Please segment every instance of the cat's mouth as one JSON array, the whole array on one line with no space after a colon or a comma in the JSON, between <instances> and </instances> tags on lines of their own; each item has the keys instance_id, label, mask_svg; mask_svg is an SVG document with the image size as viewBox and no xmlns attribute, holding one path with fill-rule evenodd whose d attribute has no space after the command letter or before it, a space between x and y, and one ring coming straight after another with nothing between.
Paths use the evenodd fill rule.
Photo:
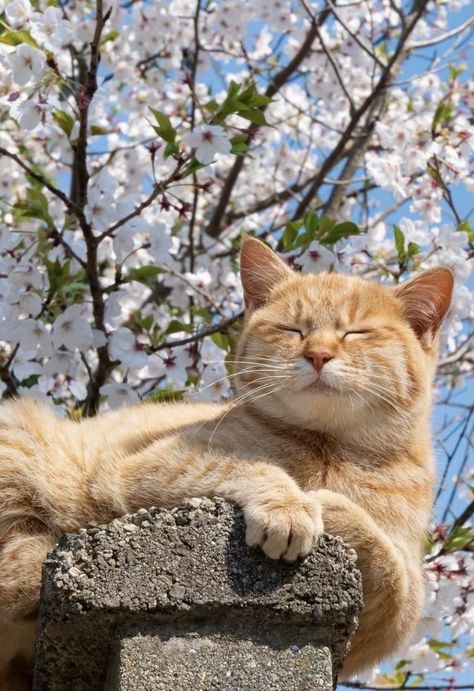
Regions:
<instances>
[{"instance_id":1,"label":"cat's mouth","mask_svg":"<svg viewBox=\"0 0 474 691\"><path fill-rule=\"evenodd\" d=\"M337 389L322 380L322 379L318 378L305 387L305 390L309 390L324 393L338 393Z\"/></svg>"}]
</instances>

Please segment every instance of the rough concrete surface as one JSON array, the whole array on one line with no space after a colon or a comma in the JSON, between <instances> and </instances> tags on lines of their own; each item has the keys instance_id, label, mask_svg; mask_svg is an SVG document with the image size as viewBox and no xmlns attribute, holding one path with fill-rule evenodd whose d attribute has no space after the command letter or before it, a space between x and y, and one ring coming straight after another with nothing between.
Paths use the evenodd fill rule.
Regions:
<instances>
[{"instance_id":1,"label":"rough concrete surface","mask_svg":"<svg viewBox=\"0 0 474 691\"><path fill-rule=\"evenodd\" d=\"M321 536L311 555L293 565L269 560L260 551L247 548L242 511L218 499L192 499L172 511L152 508L76 534L64 535L45 563L34 684L35 691L116 691L218 689L222 691L311 690L329 691L333 686L361 605L361 586L354 555L337 537Z\"/></svg>"}]
</instances>

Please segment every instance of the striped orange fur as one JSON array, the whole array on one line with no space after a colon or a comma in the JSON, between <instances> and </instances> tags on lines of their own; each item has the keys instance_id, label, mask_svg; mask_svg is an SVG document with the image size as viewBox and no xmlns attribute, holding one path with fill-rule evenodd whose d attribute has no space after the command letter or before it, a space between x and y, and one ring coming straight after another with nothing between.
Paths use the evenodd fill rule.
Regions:
<instances>
[{"instance_id":1,"label":"striped orange fur","mask_svg":"<svg viewBox=\"0 0 474 691\"><path fill-rule=\"evenodd\" d=\"M343 670L348 676L395 652L410 636L418 622L423 595L422 552L431 510L434 473L429 421L432 383L437 354L437 332L451 300L452 276L448 269L434 269L395 289L343 275L327 274L302 276L291 271L268 247L247 237L241 252L241 271L247 308L246 322L235 358L237 396L225 405L189 404L147 404L106 413L79 423L57 420L49 409L29 399L6 402L0 407L0 668L1 690L23 688L14 671L19 659L31 659L42 561L63 531L75 531L90 521L105 522L149 504L172 507L187 497L221 495L242 505L246 517L248 544L260 546L270 558L293 560L310 552L315 539L323 530L342 537L357 553L363 580L365 606ZM322 352L331 357L318 373L312 363L312 354Z\"/></svg>"}]
</instances>

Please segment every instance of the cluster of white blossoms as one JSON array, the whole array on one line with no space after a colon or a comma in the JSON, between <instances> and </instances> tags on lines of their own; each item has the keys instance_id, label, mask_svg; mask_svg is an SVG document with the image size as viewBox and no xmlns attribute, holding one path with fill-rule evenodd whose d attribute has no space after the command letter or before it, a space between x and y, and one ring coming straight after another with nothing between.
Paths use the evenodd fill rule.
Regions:
<instances>
[{"instance_id":1,"label":"cluster of white blossoms","mask_svg":"<svg viewBox=\"0 0 474 691\"><path fill-rule=\"evenodd\" d=\"M464 0L418 3L420 11L413 13L405 1L344 2L285 0L240 0L98 1L0 0L0 393L34 396L50 403L59 414L78 416L147 399L223 400L233 394L229 366L223 363L234 342L244 304L236 264L239 236L248 231L269 242L292 265L304 271L339 270L393 283L431 266L450 265L456 274L455 296L446 331L441 396L462 386L472 373L472 359L466 356L474 323L473 279L474 235L470 224L468 194L473 191L473 84L461 57L470 29ZM431 581L430 627L421 643L414 643L391 682L402 683L405 672L422 675L439 670L454 674L462 661L458 641L466 639L474 610L472 565L461 576L458 558L447 554L428 564ZM448 600L453 595L457 615Z\"/></svg>"}]
</instances>

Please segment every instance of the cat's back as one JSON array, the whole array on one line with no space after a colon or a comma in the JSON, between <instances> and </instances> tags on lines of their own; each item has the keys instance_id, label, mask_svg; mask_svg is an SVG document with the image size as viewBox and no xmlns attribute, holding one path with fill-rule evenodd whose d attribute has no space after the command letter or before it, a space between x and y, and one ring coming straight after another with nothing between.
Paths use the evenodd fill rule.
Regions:
<instances>
[{"instance_id":1,"label":"cat's back","mask_svg":"<svg viewBox=\"0 0 474 691\"><path fill-rule=\"evenodd\" d=\"M166 436L179 434L185 437L194 434L201 426L220 418L225 410L225 406L214 404L181 402L169 403L143 403L137 405L103 413L93 418L85 419L75 424L80 436L80 441L87 463L89 459L128 455L153 443Z\"/></svg>"},{"instance_id":2,"label":"cat's back","mask_svg":"<svg viewBox=\"0 0 474 691\"><path fill-rule=\"evenodd\" d=\"M17 446L19 452L29 453L54 435L61 421L56 417L47 404L28 398L19 398L0 402L0 449L6 446Z\"/></svg>"}]
</instances>

